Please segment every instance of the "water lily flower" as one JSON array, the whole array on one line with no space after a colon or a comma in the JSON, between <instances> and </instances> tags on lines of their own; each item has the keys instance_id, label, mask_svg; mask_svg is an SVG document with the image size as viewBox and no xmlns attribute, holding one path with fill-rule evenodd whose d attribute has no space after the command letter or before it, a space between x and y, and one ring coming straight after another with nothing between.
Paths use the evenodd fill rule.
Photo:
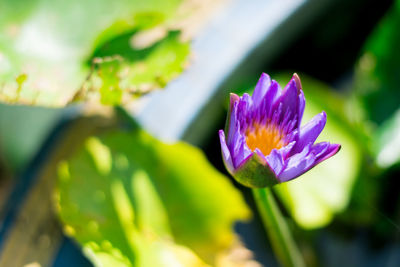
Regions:
<instances>
[{"instance_id":1,"label":"water lily flower","mask_svg":"<svg viewBox=\"0 0 400 267\"><path fill-rule=\"evenodd\" d=\"M321 112L302 127L301 122L305 106L305 100L299 77L296 73L282 91L277 81L271 80L267 74L263 73L256 86L252 96L245 93L242 98L232 93L230 99L230 108L227 120L226 130L227 138L223 130L219 131L222 154L225 166L232 176L241 184L251 187L265 187L291 180L301 175L323 161L336 154L340 150L340 145L327 142L314 143L326 124L326 112Z\"/></svg>"}]
</instances>

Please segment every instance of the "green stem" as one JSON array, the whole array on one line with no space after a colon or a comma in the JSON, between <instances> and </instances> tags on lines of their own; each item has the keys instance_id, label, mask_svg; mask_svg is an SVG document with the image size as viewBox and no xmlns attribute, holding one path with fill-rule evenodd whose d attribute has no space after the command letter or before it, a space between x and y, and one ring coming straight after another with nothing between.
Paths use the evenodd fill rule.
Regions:
<instances>
[{"instance_id":1,"label":"green stem","mask_svg":"<svg viewBox=\"0 0 400 267\"><path fill-rule=\"evenodd\" d=\"M287 225L278 208L270 188L258 188L253 190L253 194L266 231L270 239L275 254L282 266L288 267L290 266L301 267L305 266L304 262L298 249L295 244Z\"/></svg>"}]
</instances>

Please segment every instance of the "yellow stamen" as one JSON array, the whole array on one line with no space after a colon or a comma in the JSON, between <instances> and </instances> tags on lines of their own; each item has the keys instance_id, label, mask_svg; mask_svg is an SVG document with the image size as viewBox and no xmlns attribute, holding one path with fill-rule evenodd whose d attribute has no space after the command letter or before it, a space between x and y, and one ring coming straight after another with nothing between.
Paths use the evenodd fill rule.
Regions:
<instances>
[{"instance_id":1,"label":"yellow stamen","mask_svg":"<svg viewBox=\"0 0 400 267\"><path fill-rule=\"evenodd\" d=\"M286 145L284 141L284 136L278 128L274 125L265 125L255 124L252 129L247 129L246 134L246 142L249 148L253 151L257 148L261 150L264 155L269 155L274 148L279 149Z\"/></svg>"}]
</instances>

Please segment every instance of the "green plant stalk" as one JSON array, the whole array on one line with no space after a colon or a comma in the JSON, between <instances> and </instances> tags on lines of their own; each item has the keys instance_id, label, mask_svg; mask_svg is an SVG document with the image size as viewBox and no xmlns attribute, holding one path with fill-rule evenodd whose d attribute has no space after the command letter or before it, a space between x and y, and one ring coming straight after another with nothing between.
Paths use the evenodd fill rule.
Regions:
<instances>
[{"instance_id":1,"label":"green plant stalk","mask_svg":"<svg viewBox=\"0 0 400 267\"><path fill-rule=\"evenodd\" d=\"M281 265L287 267L291 266L300 267L304 267L305 264L301 255L292 237L285 220L282 216L276 203L270 188L252 188L254 198L265 228L271 242L275 254Z\"/></svg>"}]
</instances>

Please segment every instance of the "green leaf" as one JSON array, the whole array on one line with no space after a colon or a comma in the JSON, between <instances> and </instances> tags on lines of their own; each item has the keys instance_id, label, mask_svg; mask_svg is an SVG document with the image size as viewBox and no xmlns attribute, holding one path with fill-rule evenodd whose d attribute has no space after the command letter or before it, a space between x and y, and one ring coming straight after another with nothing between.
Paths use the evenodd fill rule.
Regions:
<instances>
[{"instance_id":1,"label":"green leaf","mask_svg":"<svg viewBox=\"0 0 400 267\"><path fill-rule=\"evenodd\" d=\"M162 88L183 70L189 53L188 43L180 41L178 32L167 33L153 43L147 43L143 46L137 47L129 40L137 38L136 36L157 27L163 28L174 15L181 0L164 1L160 0L143 1L137 0L132 1L124 0L110 2L102 0L73 1L60 1L38 0L26 4L19 1L6 0L0 3L0 77L0 102L61 107L73 101L82 101L93 100L112 105L120 104L123 99L128 102L138 95L156 88ZM99 67L97 62L109 62L109 57L117 57L122 60ZM91 82L93 76L99 77ZM92 57L99 57L95 61Z\"/></svg>"},{"instance_id":2,"label":"green leaf","mask_svg":"<svg viewBox=\"0 0 400 267\"><path fill-rule=\"evenodd\" d=\"M346 102L344 98L339 95L334 93L332 89L321 83L303 76L301 76L303 89L306 99L306 106L303 120L303 124L310 120L313 116L325 110L327 114L327 124L316 142L324 141L328 141L332 143L339 143L342 147L338 154L312 169L295 180L279 185L275 187L281 199L288 209L297 223L303 227L309 229L323 226L329 223L335 214L344 210L348 204L350 199L352 187L360 171L362 160L363 146L360 142L360 134L351 130L353 128L344 115L345 113ZM291 77L286 77L277 79L283 84L287 83Z\"/></svg>"},{"instance_id":3,"label":"green leaf","mask_svg":"<svg viewBox=\"0 0 400 267\"><path fill-rule=\"evenodd\" d=\"M82 88L75 96L75 101L91 97L98 92L100 93L100 100L102 104L111 105L116 105L130 101L135 97L149 92L155 89L165 87L168 82L179 75L183 71L186 60L189 53L189 47L188 43L183 43L179 40L180 32L176 31L171 31L161 40L148 47L137 49L132 49L131 39L136 33L132 32L119 36L102 47L94 54L94 68Z\"/></svg>"},{"instance_id":4,"label":"green leaf","mask_svg":"<svg viewBox=\"0 0 400 267\"><path fill-rule=\"evenodd\" d=\"M75 153L71 158L60 163L58 170L59 181L57 206L66 233L73 237L83 246L87 256L97 265L112 266L174 266L178 262L186 266L205 266L204 262L214 264L218 255L230 247L235 239L231 226L235 221L248 218L249 212L240 194L232 185L227 178L214 169L198 149L184 143L179 143L171 145L163 144L139 129L128 130L110 129L109 131L87 139L84 146Z\"/></svg>"},{"instance_id":5,"label":"green leaf","mask_svg":"<svg viewBox=\"0 0 400 267\"><path fill-rule=\"evenodd\" d=\"M398 90L400 82L400 37L398 33L400 25L400 1L397 0L388 13L378 25L367 41L363 50L363 54L356 66L355 86L358 95L365 107L366 117L379 125L394 113L399 108L400 90Z\"/></svg>"},{"instance_id":6,"label":"green leaf","mask_svg":"<svg viewBox=\"0 0 400 267\"><path fill-rule=\"evenodd\" d=\"M399 162L400 162L400 109L392 115L393 116L384 122L375 133L374 151L376 154L376 160L378 165L383 168L387 168Z\"/></svg>"},{"instance_id":7,"label":"green leaf","mask_svg":"<svg viewBox=\"0 0 400 267\"><path fill-rule=\"evenodd\" d=\"M372 135L374 142L371 142L371 149L375 157L377 165L382 168L387 168L399 162L400 162L399 139L398 133L399 125L399 115L398 111L400 103L400 90L399 90L400 78L400 37L397 32L400 26L400 1L394 1L396 2L368 39L364 48L363 54L356 66L355 87L357 96L363 104L365 108L366 117L374 123L376 127Z\"/></svg>"}]
</instances>

